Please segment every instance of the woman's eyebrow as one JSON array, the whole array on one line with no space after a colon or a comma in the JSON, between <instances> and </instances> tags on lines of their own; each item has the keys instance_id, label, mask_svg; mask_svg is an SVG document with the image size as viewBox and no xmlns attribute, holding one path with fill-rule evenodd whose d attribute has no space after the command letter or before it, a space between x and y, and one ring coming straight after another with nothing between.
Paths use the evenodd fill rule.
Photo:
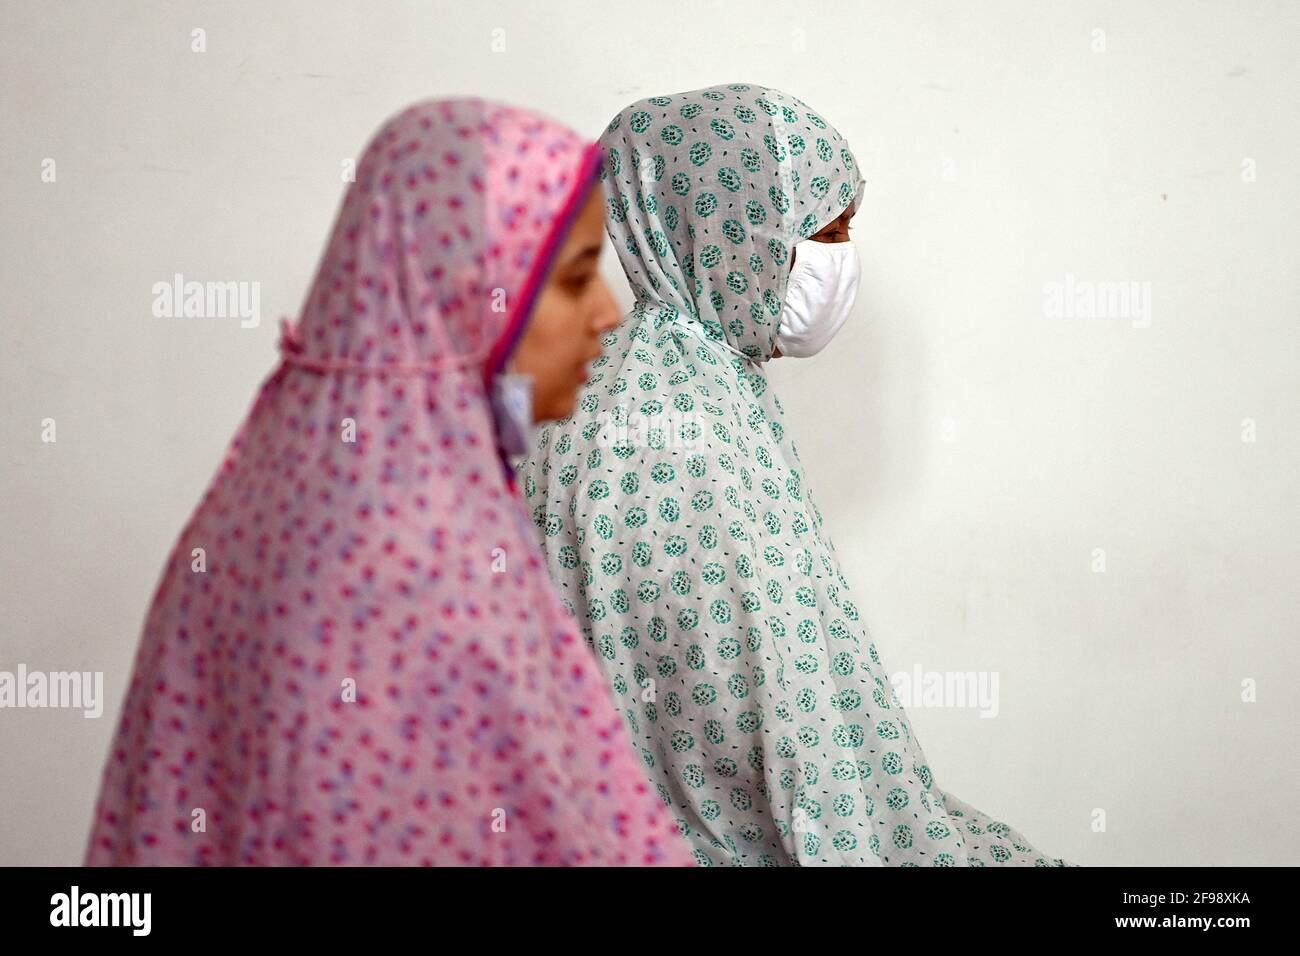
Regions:
<instances>
[{"instance_id":1,"label":"woman's eyebrow","mask_svg":"<svg viewBox=\"0 0 1300 956\"><path fill-rule=\"evenodd\" d=\"M584 263L588 259L595 259L599 255L600 249L600 245L592 245L576 251L567 258L561 263L561 268L568 268Z\"/></svg>"}]
</instances>

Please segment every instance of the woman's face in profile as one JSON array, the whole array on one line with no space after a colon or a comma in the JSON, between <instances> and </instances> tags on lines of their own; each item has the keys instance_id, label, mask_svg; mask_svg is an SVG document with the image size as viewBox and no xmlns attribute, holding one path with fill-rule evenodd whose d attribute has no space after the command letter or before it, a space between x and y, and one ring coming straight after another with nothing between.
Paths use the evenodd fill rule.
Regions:
<instances>
[{"instance_id":1,"label":"woman's face in profile","mask_svg":"<svg viewBox=\"0 0 1300 956\"><path fill-rule=\"evenodd\" d=\"M846 208L843 213L816 233L808 238L813 241L833 243L850 241L850 223L856 212L856 200ZM789 267L792 272L797 254L797 245L791 247L791 254L789 260ZM780 349L776 348L773 353L773 358L778 358L782 356Z\"/></svg>"},{"instance_id":2,"label":"woman's face in profile","mask_svg":"<svg viewBox=\"0 0 1300 956\"><path fill-rule=\"evenodd\" d=\"M622 316L597 267L604 234L604 211L601 190L594 186L556 255L545 285L540 291L530 319L509 365L512 371L533 377L533 415L535 423L564 418L574 411L577 393L588 378L588 363L601 355L600 336L619 325Z\"/></svg>"},{"instance_id":3,"label":"woman's face in profile","mask_svg":"<svg viewBox=\"0 0 1300 956\"><path fill-rule=\"evenodd\" d=\"M813 241L832 243L845 242L850 241L850 223L856 213L856 202L853 202L834 220L808 238ZM797 253L797 246L792 246L789 264L792 271Z\"/></svg>"}]
</instances>

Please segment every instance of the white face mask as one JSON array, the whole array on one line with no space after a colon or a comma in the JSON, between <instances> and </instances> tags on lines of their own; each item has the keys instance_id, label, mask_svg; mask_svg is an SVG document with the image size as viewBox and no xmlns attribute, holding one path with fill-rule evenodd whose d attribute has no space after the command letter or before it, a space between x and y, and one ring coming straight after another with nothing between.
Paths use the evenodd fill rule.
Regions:
<instances>
[{"instance_id":1,"label":"white face mask","mask_svg":"<svg viewBox=\"0 0 1300 956\"><path fill-rule=\"evenodd\" d=\"M860 265L856 248L851 241L832 243L808 239L795 244L795 257L780 317L776 345L782 356L809 357L823 349L846 321L855 301L860 277Z\"/></svg>"},{"instance_id":2,"label":"white face mask","mask_svg":"<svg viewBox=\"0 0 1300 956\"><path fill-rule=\"evenodd\" d=\"M502 447L508 456L522 455L531 450L533 429L533 376L505 371L494 376L490 398L495 425Z\"/></svg>"}]
</instances>

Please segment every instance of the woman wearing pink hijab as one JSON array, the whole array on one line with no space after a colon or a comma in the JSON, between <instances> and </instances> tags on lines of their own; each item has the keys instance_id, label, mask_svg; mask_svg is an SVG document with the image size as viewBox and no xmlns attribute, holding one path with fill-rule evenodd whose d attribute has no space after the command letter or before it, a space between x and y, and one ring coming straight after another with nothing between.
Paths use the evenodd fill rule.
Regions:
<instances>
[{"instance_id":1,"label":"woman wearing pink hijab","mask_svg":"<svg viewBox=\"0 0 1300 956\"><path fill-rule=\"evenodd\" d=\"M349 188L297 327L285 327L282 362L262 387L218 474L173 549L151 606L99 795L86 860L89 865L391 865L691 865L690 850L645 778L588 648L552 591L529 517L514 489L509 460L535 420L567 416L603 334L621 318L595 267L603 232L599 148L538 114L473 98L419 103L391 119L374 137Z\"/></svg>"}]
</instances>

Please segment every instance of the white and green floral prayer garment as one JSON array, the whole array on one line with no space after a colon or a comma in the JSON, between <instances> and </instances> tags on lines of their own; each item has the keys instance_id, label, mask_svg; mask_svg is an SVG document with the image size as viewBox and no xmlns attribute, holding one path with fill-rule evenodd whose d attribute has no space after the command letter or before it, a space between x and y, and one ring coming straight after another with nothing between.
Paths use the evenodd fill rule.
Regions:
<instances>
[{"instance_id":1,"label":"white and green floral prayer garment","mask_svg":"<svg viewBox=\"0 0 1300 956\"><path fill-rule=\"evenodd\" d=\"M701 865L1065 865L1033 848L1019 833L940 790L890 684L823 526L763 367L771 356L794 243L814 234L862 196L863 180L847 143L823 118L796 97L747 83L641 100L614 117L603 137L608 228L637 301L621 328L610 334L574 415L543 430L535 456L522 465L524 491L545 541L550 571L594 649L654 784L693 843Z\"/></svg>"}]
</instances>

